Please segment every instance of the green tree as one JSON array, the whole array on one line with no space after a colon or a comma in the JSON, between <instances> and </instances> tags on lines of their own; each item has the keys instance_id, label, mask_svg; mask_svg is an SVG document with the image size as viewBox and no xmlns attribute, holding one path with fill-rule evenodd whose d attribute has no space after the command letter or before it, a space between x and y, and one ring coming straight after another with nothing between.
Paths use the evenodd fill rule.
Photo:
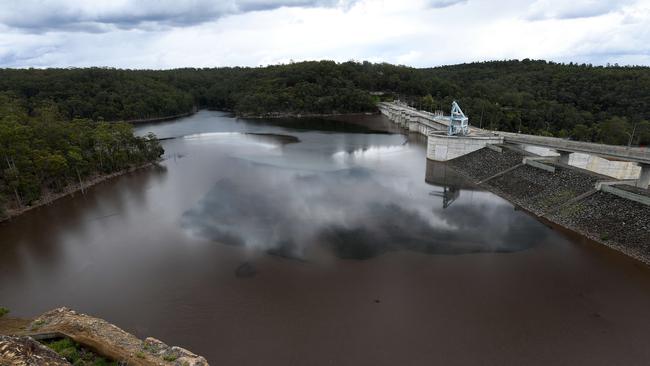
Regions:
<instances>
[{"instance_id":1,"label":"green tree","mask_svg":"<svg viewBox=\"0 0 650 366\"><path fill-rule=\"evenodd\" d=\"M619 117L615 117L608 119L598 125L599 131L599 141L606 144L619 145L627 144L629 138L630 126L627 119Z\"/></svg>"},{"instance_id":2,"label":"green tree","mask_svg":"<svg viewBox=\"0 0 650 366\"><path fill-rule=\"evenodd\" d=\"M145 137L134 136L132 126L126 123L93 122L88 120L76 119L67 122L54 103L44 102L30 117L25 106L16 98L10 95L0 93L0 163L0 216L6 215L6 208L17 208L31 204L41 198L43 193L49 191L59 191L68 185L74 183L82 184L84 178L95 174L110 173L145 163L157 161L164 152L157 138L152 134Z\"/></svg>"},{"instance_id":3,"label":"green tree","mask_svg":"<svg viewBox=\"0 0 650 366\"><path fill-rule=\"evenodd\" d=\"M583 124L577 124L573 129L571 135L574 139L582 141L591 141L592 139L592 131L590 128Z\"/></svg>"},{"instance_id":4,"label":"green tree","mask_svg":"<svg viewBox=\"0 0 650 366\"><path fill-rule=\"evenodd\" d=\"M642 121L637 124L635 132L635 143L642 146L646 146L650 145L650 121Z\"/></svg>"}]
</instances>

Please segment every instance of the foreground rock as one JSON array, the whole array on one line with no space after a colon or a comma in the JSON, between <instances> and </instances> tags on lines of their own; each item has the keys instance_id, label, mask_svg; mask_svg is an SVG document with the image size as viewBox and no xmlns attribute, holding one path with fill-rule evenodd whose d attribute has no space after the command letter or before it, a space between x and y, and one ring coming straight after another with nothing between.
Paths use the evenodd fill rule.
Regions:
<instances>
[{"instance_id":1,"label":"foreground rock","mask_svg":"<svg viewBox=\"0 0 650 366\"><path fill-rule=\"evenodd\" d=\"M68 366L72 365L55 352L31 338L27 336L0 336L0 365L7 366Z\"/></svg>"},{"instance_id":2,"label":"foreground rock","mask_svg":"<svg viewBox=\"0 0 650 366\"><path fill-rule=\"evenodd\" d=\"M128 333L118 327L103 320L79 313L66 308L59 308L42 314L32 322L28 330L33 334L59 334L67 337L93 350L99 354L123 364L147 366L155 365L166 366L170 365L187 366L208 366L206 359L180 347L170 346L154 338L148 338L143 341Z\"/></svg>"}]
</instances>

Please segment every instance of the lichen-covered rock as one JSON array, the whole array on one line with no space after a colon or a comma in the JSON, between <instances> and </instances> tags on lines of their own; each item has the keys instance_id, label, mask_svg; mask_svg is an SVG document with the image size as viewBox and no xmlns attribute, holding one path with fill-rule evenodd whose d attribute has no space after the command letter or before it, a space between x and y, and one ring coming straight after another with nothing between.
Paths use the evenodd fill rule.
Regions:
<instances>
[{"instance_id":1,"label":"lichen-covered rock","mask_svg":"<svg viewBox=\"0 0 650 366\"><path fill-rule=\"evenodd\" d=\"M166 360L173 361L176 365L183 366L207 366L208 364L204 358L193 353L183 348L175 346L170 346L159 340L153 337L149 337L144 340L144 350L150 354Z\"/></svg>"},{"instance_id":2,"label":"lichen-covered rock","mask_svg":"<svg viewBox=\"0 0 650 366\"><path fill-rule=\"evenodd\" d=\"M207 361L203 358L179 347L171 347L154 338L148 338L144 341L104 320L76 312L64 307L44 313L31 323L29 330L34 333L60 333L108 358L129 365L154 366L167 366L171 365L184 366L208 366Z\"/></svg>"},{"instance_id":3,"label":"lichen-covered rock","mask_svg":"<svg viewBox=\"0 0 650 366\"><path fill-rule=\"evenodd\" d=\"M177 364L183 366L207 366L208 364L206 360L202 357L195 354L181 347L173 346L171 351L179 355L178 359L176 361Z\"/></svg>"},{"instance_id":4,"label":"lichen-covered rock","mask_svg":"<svg viewBox=\"0 0 650 366\"><path fill-rule=\"evenodd\" d=\"M5 366L70 366L71 364L55 352L28 336L0 336L0 365Z\"/></svg>"}]
</instances>

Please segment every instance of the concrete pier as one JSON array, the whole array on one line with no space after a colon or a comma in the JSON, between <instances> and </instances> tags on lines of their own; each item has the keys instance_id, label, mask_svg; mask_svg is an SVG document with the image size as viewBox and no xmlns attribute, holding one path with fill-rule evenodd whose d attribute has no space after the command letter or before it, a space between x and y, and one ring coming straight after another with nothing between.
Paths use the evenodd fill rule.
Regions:
<instances>
[{"instance_id":1,"label":"concrete pier","mask_svg":"<svg viewBox=\"0 0 650 366\"><path fill-rule=\"evenodd\" d=\"M558 150L556 151L560 154L559 161L561 163L567 165L569 165L570 157L572 153L571 151Z\"/></svg>"},{"instance_id":2,"label":"concrete pier","mask_svg":"<svg viewBox=\"0 0 650 366\"><path fill-rule=\"evenodd\" d=\"M639 164L641 167L641 171L639 177L637 181L637 187L646 189L649 187L650 183L650 164Z\"/></svg>"}]
</instances>

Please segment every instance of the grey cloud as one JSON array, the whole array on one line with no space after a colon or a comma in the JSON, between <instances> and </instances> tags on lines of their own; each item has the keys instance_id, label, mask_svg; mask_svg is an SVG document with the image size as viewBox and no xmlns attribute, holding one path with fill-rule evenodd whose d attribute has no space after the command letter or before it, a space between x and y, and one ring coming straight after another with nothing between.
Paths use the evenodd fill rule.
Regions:
<instances>
[{"instance_id":1,"label":"grey cloud","mask_svg":"<svg viewBox=\"0 0 650 366\"><path fill-rule=\"evenodd\" d=\"M33 66L48 66L46 62L40 59L47 55L58 50L58 46L35 46L20 50L12 50L4 51L0 49L0 67L20 67L26 64Z\"/></svg>"},{"instance_id":2,"label":"grey cloud","mask_svg":"<svg viewBox=\"0 0 650 366\"><path fill-rule=\"evenodd\" d=\"M160 1L144 0L131 0L119 4L96 2L80 3L70 0L58 0L45 3L37 0L25 0L2 5L0 9L0 24L26 32L40 33L50 31L87 32L93 33L107 32L115 28L122 29L131 29L136 28L146 30L158 29L166 27L195 25L224 16L254 11L270 10L282 7L327 7L343 5L348 2L333 0L235 0L221 1L199 0Z\"/></svg>"},{"instance_id":3,"label":"grey cloud","mask_svg":"<svg viewBox=\"0 0 650 366\"><path fill-rule=\"evenodd\" d=\"M238 11L243 12L267 10L270 10L281 7L330 7L338 4L341 2L334 0L240 0L236 2L236 7Z\"/></svg>"},{"instance_id":4,"label":"grey cloud","mask_svg":"<svg viewBox=\"0 0 650 366\"><path fill-rule=\"evenodd\" d=\"M428 8L444 8L459 4L465 3L468 1L466 0L431 0L427 1L427 3Z\"/></svg>"}]
</instances>

